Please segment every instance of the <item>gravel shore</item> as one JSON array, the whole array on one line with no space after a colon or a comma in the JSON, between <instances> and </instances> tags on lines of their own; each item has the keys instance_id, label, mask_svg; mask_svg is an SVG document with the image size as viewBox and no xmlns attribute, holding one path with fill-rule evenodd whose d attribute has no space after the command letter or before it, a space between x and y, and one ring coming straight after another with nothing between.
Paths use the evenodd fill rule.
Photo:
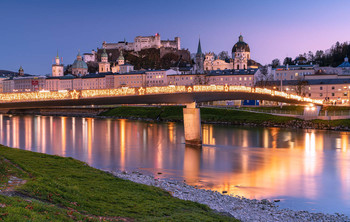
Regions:
<instances>
[{"instance_id":1,"label":"gravel shore","mask_svg":"<svg viewBox=\"0 0 350 222\"><path fill-rule=\"evenodd\" d=\"M171 193L171 195L180 199L194 201L208 206L214 210L234 217L242 221L318 221L350 221L350 218L346 216L338 214L333 214L313 213L306 211L298 211L287 209L281 209L272 202L265 200L246 199L246 198L221 194L221 193L214 191L202 189L198 189L194 187L181 182L164 179L154 179L154 177L148 175L144 175L139 172L134 172L114 171L112 172L108 171L117 177L139 183L158 187Z\"/></svg>"}]
</instances>

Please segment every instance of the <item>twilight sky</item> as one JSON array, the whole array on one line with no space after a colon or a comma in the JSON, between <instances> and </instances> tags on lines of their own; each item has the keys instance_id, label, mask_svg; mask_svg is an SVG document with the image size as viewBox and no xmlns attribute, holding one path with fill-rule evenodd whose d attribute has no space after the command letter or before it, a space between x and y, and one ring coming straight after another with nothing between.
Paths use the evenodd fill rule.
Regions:
<instances>
[{"instance_id":1,"label":"twilight sky","mask_svg":"<svg viewBox=\"0 0 350 222\"><path fill-rule=\"evenodd\" d=\"M136 35L153 35L159 31L162 39L172 39L176 36L181 37L181 48L187 48L192 52L196 51L199 34L201 38L203 52L213 51L217 53L224 50L231 52L232 47L238 39L241 32L245 40L250 46L252 59L264 64L270 63L272 59L277 58L281 60L287 56L294 57L301 53L321 49L325 50L337 41L344 42L350 40L350 12L350 0L293 0L249 0L245 1L229 0L210 1L204 0L139 0L120 1L116 0L53 1L41 0L22 1L12 0L0 0L0 68L15 71L22 65L26 74L46 74L51 73L51 65L58 49L64 64L73 63L79 48L82 53L101 47L102 41L115 42L125 39L131 43Z\"/></svg>"}]
</instances>

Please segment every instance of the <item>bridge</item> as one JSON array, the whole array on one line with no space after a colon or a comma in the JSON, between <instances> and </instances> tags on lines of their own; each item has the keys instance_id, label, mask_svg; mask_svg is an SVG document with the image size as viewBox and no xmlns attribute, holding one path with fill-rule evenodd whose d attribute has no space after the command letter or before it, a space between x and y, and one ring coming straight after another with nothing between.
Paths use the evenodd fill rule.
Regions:
<instances>
[{"instance_id":1,"label":"bridge","mask_svg":"<svg viewBox=\"0 0 350 222\"><path fill-rule=\"evenodd\" d=\"M126 87L111 89L72 90L47 91L25 92L0 93L0 109L14 109L18 108L22 109L73 106L98 105L131 104L185 104L188 106L184 110L184 126L186 143L191 144L201 144L200 110L196 106L196 102L202 102L226 100L262 100L275 101L294 104L311 104L322 105L323 101L313 99L271 89L242 86L214 85L171 86L144 87L132 88Z\"/></svg>"}]
</instances>

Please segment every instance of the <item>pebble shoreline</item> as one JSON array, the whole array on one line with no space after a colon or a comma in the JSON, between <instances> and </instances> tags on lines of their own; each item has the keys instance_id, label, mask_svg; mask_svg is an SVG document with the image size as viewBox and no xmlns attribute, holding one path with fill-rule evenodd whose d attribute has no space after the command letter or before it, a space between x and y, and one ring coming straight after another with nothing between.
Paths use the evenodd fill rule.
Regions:
<instances>
[{"instance_id":1,"label":"pebble shoreline","mask_svg":"<svg viewBox=\"0 0 350 222\"><path fill-rule=\"evenodd\" d=\"M306 211L298 211L287 209L281 209L272 202L265 200L248 199L243 197L224 195L216 191L202 189L198 189L194 187L182 182L163 179L155 179L153 176L145 175L139 172L111 171L106 171L119 178L132 181L138 183L158 187L169 192L173 196L183 200L187 200L196 202L207 205L212 209L223 214L232 216L242 221L318 221L350 221L350 218L344 215L338 214L334 214L314 213Z\"/></svg>"}]
</instances>

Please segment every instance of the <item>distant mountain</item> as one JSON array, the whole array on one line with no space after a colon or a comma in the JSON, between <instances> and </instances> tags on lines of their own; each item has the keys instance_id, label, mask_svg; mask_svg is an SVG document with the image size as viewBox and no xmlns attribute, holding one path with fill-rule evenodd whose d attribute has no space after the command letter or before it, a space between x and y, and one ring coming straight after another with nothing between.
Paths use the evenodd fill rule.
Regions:
<instances>
[{"instance_id":1,"label":"distant mountain","mask_svg":"<svg viewBox=\"0 0 350 222\"><path fill-rule=\"evenodd\" d=\"M0 70L0 77L11 77L18 76L18 72L15 72L7 70ZM30 76L30 74L24 74L24 76Z\"/></svg>"},{"instance_id":2,"label":"distant mountain","mask_svg":"<svg viewBox=\"0 0 350 222\"><path fill-rule=\"evenodd\" d=\"M3 77L7 78L17 76L17 72L15 72L7 70L0 70L0 77L5 78Z\"/></svg>"}]
</instances>

